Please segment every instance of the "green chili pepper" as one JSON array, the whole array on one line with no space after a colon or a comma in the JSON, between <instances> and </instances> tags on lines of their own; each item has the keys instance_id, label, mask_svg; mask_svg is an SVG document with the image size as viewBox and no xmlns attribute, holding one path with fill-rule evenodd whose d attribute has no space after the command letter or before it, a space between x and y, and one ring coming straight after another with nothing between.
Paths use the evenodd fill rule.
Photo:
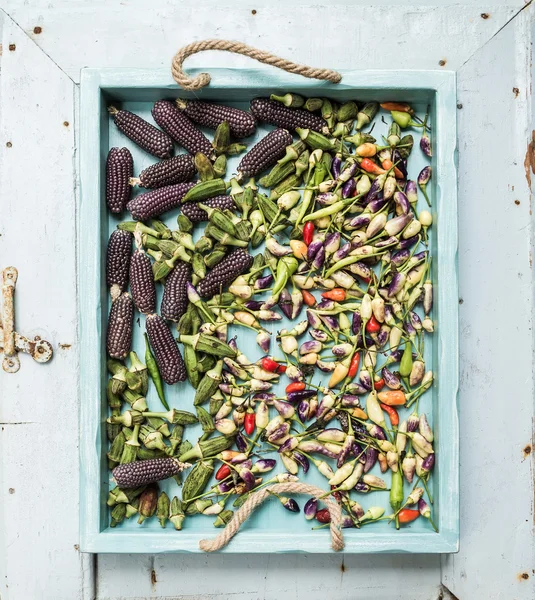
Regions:
<instances>
[{"instance_id":1,"label":"green chili pepper","mask_svg":"<svg viewBox=\"0 0 535 600\"><path fill-rule=\"evenodd\" d=\"M391 488L390 493L390 503L393 510L396 513L399 511L403 502L403 482L402 471L398 468L397 472L392 472ZM397 515L396 516L396 528L399 529L399 519Z\"/></svg>"},{"instance_id":2,"label":"green chili pepper","mask_svg":"<svg viewBox=\"0 0 535 600\"><path fill-rule=\"evenodd\" d=\"M400 364L399 372L402 377L407 377L411 374L413 364L412 353L412 348L410 343L406 343L403 354L401 359Z\"/></svg>"},{"instance_id":3,"label":"green chili pepper","mask_svg":"<svg viewBox=\"0 0 535 600\"><path fill-rule=\"evenodd\" d=\"M295 273L298 267L298 260L292 256L284 256L278 261L276 271L276 277L272 292L272 296L277 299L291 276Z\"/></svg>"},{"instance_id":4,"label":"green chili pepper","mask_svg":"<svg viewBox=\"0 0 535 600\"><path fill-rule=\"evenodd\" d=\"M163 381L160 374L156 360L151 350L147 334L144 334L146 344L145 361L147 369L154 384L160 400L167 411L171 409L170 408L165 398L163 385Z\"/></svg>"}]
</instances>

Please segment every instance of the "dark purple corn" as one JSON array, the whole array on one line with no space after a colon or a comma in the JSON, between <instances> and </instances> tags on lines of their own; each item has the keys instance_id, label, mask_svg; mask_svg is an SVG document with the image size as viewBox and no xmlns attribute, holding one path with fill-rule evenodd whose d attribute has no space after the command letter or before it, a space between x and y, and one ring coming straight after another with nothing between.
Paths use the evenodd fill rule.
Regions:
<instances>
[{"instance_id":1,"label":"dark purple corn","mask_svg":"<svg viewBox=\"0 0 535 600\"><path fill-rule=\"evenodd\" d=\"M229 125L231 135L236 138L242 138L252 135L256 129L256 122L254 117L248 112L232 107L195 100L183 100L179 99L176 102L179 109L183 110L186 115L193 121L198 124L215 130L220 124L226 121Z\"/></svg>"},{"instance_id":2,"label":"dark purple corn","mask_svg":"<svg viewBox=\"0 0 535 600\"><path fill-rule=\"evenodd\" d=\"M197 287L199 293L201 297L208 298L219 292L220 288L231 282L239 275L249 270L253 262L253 258L249 253L239 247L222 260L208 273L204 279L200 281Z\"/></svg>"},{"instance_id":3,"label":"dark purple corn","mask_svg":"<svg viewBox=\"0 0 535 600\"><path fill-rule=\"evenodd\" d=\"M186 284L191 278L191 267L186 263L179 262L170 273L166 279L160 310L161 316L166 319L173 321L178 322L186 311L188 306L188 300Z\"/></svg>"},{"instance_id":4,"label":"dark purple corn","mask_svg":"<svg viewBox=\"0 0 535 600\"><path fill-rule=\"evenodd\" d=\"M112 213L121 213L125 208L130 198L131 189L129 181L133 174L133 159L130 151L126 148L113 148L109 151L106 163L106 202L108 207Z\"/></svg>"},{"instance_id":5,"label":"dark purple corn","mask_svg":"<svg viewBox=\"0 0 535 600\"><path fill-rule=\"evenodd\" d=\"M136 184L144 188L158 188L188 181L194 177L196 171L193 159L189 154L182 154L152 165L141 172L138 178L132 179L131 184Z\"/></svg>"},{"instance_id":6,"label":"dark purple corn","mask_svg":"<svg viewBox=\"0 0 535 600\"><path fill-rule=\"evenodd\" d=\"M119 130L137 145L144 150L160 159L165 159L169 158L173 155L174 147L172 139L166 134L137 115L128 111L123 110L119 110L114 107L109 107L108 110L113 117L115 123Z\"/></svg>"},{"instance_id":7,"label":"dark purple corn","mask_svg":"<svg viewBox=\"0 0 535 600\"><path fill-rule=\"evenodd\" d=\"M162 214L179 206L183 197L195 184L193 183L180 183L173 185L167 186L150 191L139 195L134 198L128 203L127 208L131 213L134 219L144 221Z\"/></svg>"},{"instance_id":8,"label":"dark purple corn","mask_svg":"<svg viewBox=\"0 0 535 600\"><path fill-rule=\"evenodd\" d=\"M132 234L127 231L116 229L110 236L107 248L106 271L106 280L111 293L112 299L117 298L121 292L125 291L128 281L129 266L131 254L132 238Z\"/></svg>"},{"instance_id":9,"label":"dark purple corn","mask_svg":"<svg viewBox=\"0 0 535 600\"><path fill-rule=\"evenodd\" d=\"M156 294L154 278L150 259L142 250L136 250L132 256L130 262L129 273L130 283L134 304L139 311L146 314L154 313L156 305Z\"/></svg>"},{"instance_id":10,"label":"dark purple corn","mask_svg":"<svg viewBox=\"0 0 535 600\"><path fill-rule=\"evenodd\" d=\"M208 216L206 211L200 207L194 202L189 202L182 205L181 212L193 222L199 222L208 221ZM222 211L227 209L231 210L235 210L236 208L235 204L231 196L221 195L206 200L201 203L211 208L217 208Z\"/></svg>"},{"instance_id":11,"label":"dark purple corn","mask_svg":"<svg viewBox=\"0 0 535 600\"><path fill-rule=\"evenodd\" d=\"M181 146L188 152L193 155L200 152L209 157L213 154L212 144L204 135L188 118L185 114L176 107L174 103L166 100L160 100L155 103L152 110L152 114L155 121L165 132L169 134L174 141Z\"/></svg>"},{"instance_id":12,"label":"dark purple corn","mask_svg":"<svg viewBox=\"0 0 535 600\"><path fill-rule=\"evenodd\" d=\"M285 129L294 130L298 128L310 129L322 133L328 133L328 127L326 121L319 116L306 110L295 108L288 108L279 102L273 101L267 98L255 98L250 102L251 112L258 121L268 123Z\"/></svg>"},{"instance_id":13,"label":"dark purple corn","mask_svg":"<svg viewBox=\"0 0 535 600\"><path fill-rule=\"evenodd\" d=\"M179 462L177 458L154 458L156 459L141 460L129 463L119 465L113 469L112 473L118 487L124 489L135 488L169 478L180 473L183 469L183 464Z\"/></svg>"},{"instance_id":14,"label":"dark purple corn","mask_svg":"<svg viewBox=\"0 0 535 600\"><path fill-rule=\"evenodd\" d=\"M123 359L127 356L131 349L134 309L132 299L128 293L123 293L113 301L108 319L107 338L107 350L110 357L118 359Z\"/></svg>"},{"instance_id":15,"label":"dark purple corn","mask_svg":"<svg viewBox=\"0 0 535 600\"><path fill-rule=\"evenodd\" d=\"M237 170L242 177L253 177L265 170L285 155L286 147L292 144L292 135L285 129L275 129L257 143L251 149L242 159Z\"/></svg>"},{"instance_id":16,"label":"dark purple corn","mask_svg":"<svg viewBox=\"0 0 535 600\"><path fill-rule=\"evenodd\" d=\"M163 318L155 314L151 314L146 317L146 328L151 346L154 352L159 369L163 380L169 385L186 380L187 375L185 365L181 354L177 345L176 341Z\"/></svg>"}]
</instances>

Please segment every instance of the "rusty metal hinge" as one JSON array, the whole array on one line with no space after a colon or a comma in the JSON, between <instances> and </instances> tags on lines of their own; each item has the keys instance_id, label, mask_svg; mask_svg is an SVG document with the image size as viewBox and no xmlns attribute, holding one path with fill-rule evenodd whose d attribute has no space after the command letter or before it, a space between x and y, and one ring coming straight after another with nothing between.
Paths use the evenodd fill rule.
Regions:
<instances>
[{"instance_id":1,"label":"rusty metal hinge","mask_svg":"<svg viewBox=\"0 0 535 600\"><path fill-rule=\"evenodd\" d=\"M14 299L18 272L16 268L12 267L7 267L2 273L2 287L3 307L2 316L0 319L0 350L3 349L4 357L2 364L3 370L8 373L14 373L18 371L20 367L18 352L24 352L30 355L36 362L45 363L51 359L53 352L51 344L47 341L43 340L37 335L32 341L15 332L15 316Z\"/></svg>"}]
</instances>

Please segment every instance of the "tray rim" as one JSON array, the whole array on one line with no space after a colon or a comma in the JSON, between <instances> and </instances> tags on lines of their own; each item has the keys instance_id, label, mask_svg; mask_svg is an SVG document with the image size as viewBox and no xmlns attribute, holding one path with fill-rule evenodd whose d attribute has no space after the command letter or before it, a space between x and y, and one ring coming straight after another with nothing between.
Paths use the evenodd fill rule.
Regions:
<instances>
[{"instance_id":1,"label":"tray rim","mask_svg":"<svg viewBox=\"0 0 535 600\"><path fill-rule=\"evenodd\" d=\"M459 550L459 490L458 345L457 189L456 76L454 71L404 70L361 70L341 71L344 80L339 84L309 80L285 72L266 69L209 68L212 78L211 89L279 87L292 86L303 90L376 89L431 91L436 95L436 123L439 136L437 166L440 176L436 184L440 225L440 261L438 265L438 321L449 325L438 328L438 376L442 401L438 408L440 431L448 431L447 436L439 435L437 440L440 459L438 494L440 510L439 534L404 532L401 536L393 532L368 533L361 530L357 536L345 536L345 553L453 553ZM180 90L167 69L113 68L85 68L81 72L80 134L80 205L77 213L80 364L80 526L80 548L82 552L105 553L162 553L166 552L199 553L198 542L204 536L198 533L180 532L180 548L173 547L178 540L163 531L137 532L106 529L100 532L99 517L99 496L100 460L95 450L99 438L102 418L100 412L98 355L100 347L99 319L91 316L101 312L99 289L101 249L94 236L100 234L100 227L83 227L83 223L99 223L100 173L94 170L100 155L100 90L148 88ZM223 552L229 553L329 553L328 531L317 531L313 537L307 533L293 534L289 539L273 533L243 530ZM187 69L192 76L201 73L202 69Z\"/></svg>"}]
</instances>

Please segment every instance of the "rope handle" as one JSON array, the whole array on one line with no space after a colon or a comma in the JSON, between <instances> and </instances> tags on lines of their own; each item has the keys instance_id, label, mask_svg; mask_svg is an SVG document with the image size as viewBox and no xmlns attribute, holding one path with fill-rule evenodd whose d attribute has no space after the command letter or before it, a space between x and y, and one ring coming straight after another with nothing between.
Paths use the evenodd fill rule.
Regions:
<instances>
[{"instance_id":1,"label":"rope handle","mask_svg":"<svg viewBox=\"0 0 535 600\"><path fill-rule=\"evenodd\" d=\"M289 483L275 484L260 490L251 495L243 505L237 511L222 532L212 539L204 539L199 542L200 549L206 552L213 552L225 547L239 530L241 526L264 500L271 496L270 492L279 493L287 493L306 494L317 498L321 497L328 509L331 517L330 528L332 549L337 552L344 549L344 541L341 526L341 506L330 498L325 497L325 491L315 486L298 482Z\"/></svg>"},{"instance_id":2,"label":"rope handle","mask_svg":"<svg viewBox=\"0 0 535 600\"><path fill-rule=\"evenodd\" d=\"M185 59L196 53L208 50L220 50L244 55L263 63L271 65L286 71L314 79L325 80L338 84L342 78L340 73L331 69L315 68L295 63L277 56L269 52L263 51L240 42L227 40L208 39L189 44L180 49L172 59L171 71L174 79L182 88L188 91L195 91L210 84L211 78L208 73L201 73L193 78L185 73L182 66Z\"/></svg>"}]
</instances>

